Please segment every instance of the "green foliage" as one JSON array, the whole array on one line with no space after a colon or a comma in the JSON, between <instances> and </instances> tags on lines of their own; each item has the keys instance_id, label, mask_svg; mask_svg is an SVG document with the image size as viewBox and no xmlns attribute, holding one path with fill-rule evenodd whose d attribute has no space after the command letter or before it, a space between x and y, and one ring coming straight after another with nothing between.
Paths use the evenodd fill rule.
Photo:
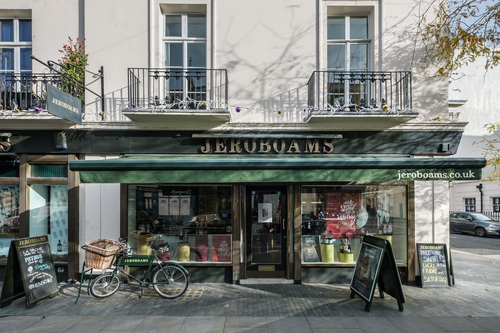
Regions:
<instances>
[{"instance_id":1,"label":"green foliage","mask_svg":"<svg viewBox=\"0 0 500 333\"><path fill-rule=\"evenodd\" d=\"M69 37L68 44L63 45L63 49L59 50L63 55L58 61L61 68L61 72L67 77L63 77L61 86L62 90L73 96L78 98L84 101L85 91L84 87L85 85L85 70L88 63L88 56L85 52L85 38L81 43L78 37L75 42Z\"/></svg>"},{"instance_id":2,"label":"green foliage","mask_svg":"<svg viewBox=\"0 0 500 333\"><path fill-rule=\"evenodd\" d=\"M423 27L421 28L420 35L425 44L430 56L440 64L437 74L443 76L449 76L461 67L475 61L478 57L486 57L485 71L500 64L500 51L497 47L500 43L500 2L489 0L441 0L440 6L435 19L428 23L425 14L422 18Z\"/></svg>"}]
</instances>

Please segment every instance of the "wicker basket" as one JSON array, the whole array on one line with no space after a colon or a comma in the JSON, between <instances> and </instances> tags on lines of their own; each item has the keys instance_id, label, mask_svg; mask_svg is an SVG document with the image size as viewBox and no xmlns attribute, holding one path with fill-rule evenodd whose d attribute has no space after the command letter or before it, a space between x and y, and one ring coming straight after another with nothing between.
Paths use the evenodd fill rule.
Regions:
<instances>
[{"instance_id":1,"label":"wicker basket","mask_svg":"<svg viewBox=\"0 0 500 333\"><path fill-rule=\"evenodd\" d=\"M84 248L86 251L85 262L85 266L95 269L105 269L109 267L115 257L114 254L121 251L122 247L114 241L109 239L98 239L93 241L87 242Z\"/></svg>"}]
</instances>

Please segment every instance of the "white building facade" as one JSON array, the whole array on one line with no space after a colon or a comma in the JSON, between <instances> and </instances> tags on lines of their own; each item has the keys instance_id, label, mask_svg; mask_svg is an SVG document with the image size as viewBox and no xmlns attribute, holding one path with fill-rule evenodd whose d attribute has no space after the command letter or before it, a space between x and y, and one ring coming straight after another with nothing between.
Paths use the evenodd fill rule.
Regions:
<instances>
[{"instance_id":1,"label":"white building facade","mask_svg":"<svg viewBox=\"0 0 500 333\"><path fill-rule=\"evenodd\" d=\"M481 59L476 62L462 68L450 84L450 117L459 121L467 122L456 157L484 157L487 141L496 140L498 135L489 133L487 125L498 123L500 108L496 94L500 86L498 78L500 70L496 68L485 70L485 59ZM483 171L483 179L476 181L450 182L450 211L463 211L482 212L497 218L500 216L500 183L491 176L495 171L494 166L488 166Z\"/></svg>"},{"instance_id":2,"label":"white building facade","mask_svg":"<svg viewBox=\"0 0 500 333\"><path fill-rule=\"evenodd\" d=\"M4 265L10 239L48 233L55 263L67 268L67 278L77 280L86 256L80 247L92 239L126 237L138 253L147 254L150 243L159 246L165 259L179 261L189 269L194 280L236 283L254 277L317 282L349 282L363 235L374 235L389 240L403 281L411 284L418 279L416 243L449 243L448 211L449 203L448 183L452 180L478 180L485 162L482 158L454 158L466 123L448 119L448 79L435 78L433 64L424 59L423 46L416 39L420 6L433 6L432 1L379 1L295 0L261 1L225 0L173 1L91 0L67 1L5 0L0 9L2 68L0 131L9 147L0 153L2 201L2 256ZM89 59L85 100L79 119L56 111L47 86L61 88L55 62L68 38L84 40Z\"/></svg>"}]
</instances>

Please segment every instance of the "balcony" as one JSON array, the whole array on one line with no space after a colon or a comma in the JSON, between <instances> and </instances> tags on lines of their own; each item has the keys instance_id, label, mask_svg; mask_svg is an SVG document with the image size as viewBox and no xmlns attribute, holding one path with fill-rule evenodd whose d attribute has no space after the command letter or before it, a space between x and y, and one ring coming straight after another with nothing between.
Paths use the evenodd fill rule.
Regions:
<instances>
[{"instance_id":1,"label":"balcony","mask_svg":"<svg viewBox=\"0 0 500 333\"><path fill-rule=\"evenodd\" d=\"M411 72L372 72L314 71L307 84L307 104L310 116L307 124L312 126L327 127L348 130L356 129L371 130L381 130L399 125L417 117L419 113L412 109L412 85Z\"/></svg>"},{"instance_id":2,"label":"balcony","mask_svg":"<svg viewBox=\"0 0 500 333\"><path fill-rule=\"evenodd\" d=\"M63 90L65 84L61 78L61 75L54 73L0 73L0 117L3 127L11 129L22 128L28 129L33 128L35 129L40 128L40 120L43 120L43 126L46 128L66 128L72 126L72 122L53 115L47 112L47 85L55 86Z\"/></svg>"},{"instance_id":3,"label":"balcony","mask_svg":"<svg viewBox=\"0 0 500 333\"><path fill-rule=\"evenodd\" d=\"M227 102L228 89L227 71L219 69L187 69L151 68L128 68L128 105L122 113L135 122L141 124L161 124L163 128L170 127L177 129L209 129L228 122L230 118Z\"/></svg>"}]
</instances>

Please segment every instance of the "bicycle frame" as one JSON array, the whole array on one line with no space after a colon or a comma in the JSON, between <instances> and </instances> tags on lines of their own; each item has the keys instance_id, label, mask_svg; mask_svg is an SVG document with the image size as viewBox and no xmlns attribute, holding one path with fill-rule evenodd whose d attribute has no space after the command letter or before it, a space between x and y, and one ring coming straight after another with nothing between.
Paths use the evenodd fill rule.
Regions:
<instances>
[{"instance_id":1,"label":"bicycle frame","mask_svg":"<svg viewBox=\"0 0 500 333\"><path fill-rule=\"evenodd\" d=\"M143 285L154 285L165 284L163 283L153 282L152 278L156 272L170 266L174 266L183 271L188 279L190 278L190 274L184 266L174 262L162 262L154 253L150 255L144 255L128 254L126 252L119 252L108 255L103 255L91 250L85 246L81 247L87 251L93 252L106 257L113 256L110 266L102 271L112 274L113 277L117 275L121 279L121 274L139 283L141 290L140 298L143 294ZM145 267L146 269L142 278L139 278L123 269L127 266L132 267ZM78 302L80 294L84 276L87 271L90 271L90 276L89 283L87 287L87 293L89 293L89 289L92 278L92 273L93 269L85 270L85 261L82 268L82 274L77 298L75 304Z\"/></svg>"}]
</instances>

